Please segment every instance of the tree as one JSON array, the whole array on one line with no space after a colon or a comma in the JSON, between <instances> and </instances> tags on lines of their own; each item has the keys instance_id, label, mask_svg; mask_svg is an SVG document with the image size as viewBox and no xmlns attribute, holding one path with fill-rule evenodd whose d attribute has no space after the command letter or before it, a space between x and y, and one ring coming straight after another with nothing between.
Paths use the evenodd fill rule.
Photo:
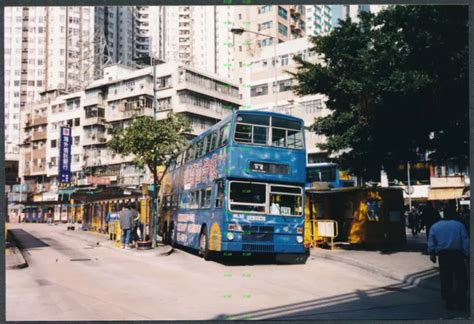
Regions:
<instances>
[{"instance_id":1,"label":"tree","mask_svg":"<svg viewBox=\"0 0 474 324\"><path fill-rule=\"evenodd\" d=\"M157 166L163 165L167 167L176 154L184 148L187 144L187 140L185 134L191 132L190 121L181 115L169 113L166 119L160 120L156 120L147 116L143 116L135 118L128 127L115 129L112 134L112 138L108 143L108 147L113 151L124 156L133 156L133 163L140 168L148 167L153 176L154 182L154 187L158 188L164 176L158 177ZM153 190L154 202L156 205L157 190Z\"/></svg>"},{"instance_id":2,"label":"tree","mask_svg":"<svg viewBox=\"0 0 474 324\"><path fill-rule=\"evenodd\" d=\"M381 12L376 16L370 13L360 13L360 22L353 22L349 19L342 21L328 36L311 37L314 47L310 49L321 55L321 63L311 63L303 60L299 57L295 58L298 64L297 72L293 74L297 81L294 91L299 95L322 93L329 98L325 105L333 112L329 116L317 119L313 125L312 130L327 137L327 143L319 146L330 153L339 153L338 162L346 169L365 178L378 179L381 167L390 174L401 163L416 160L418 152L431 151L430 160L444 161L454 158L467 161L469 129L468 120L468 12L466 6L394 6Z\"/></svg>"}]
</instances>

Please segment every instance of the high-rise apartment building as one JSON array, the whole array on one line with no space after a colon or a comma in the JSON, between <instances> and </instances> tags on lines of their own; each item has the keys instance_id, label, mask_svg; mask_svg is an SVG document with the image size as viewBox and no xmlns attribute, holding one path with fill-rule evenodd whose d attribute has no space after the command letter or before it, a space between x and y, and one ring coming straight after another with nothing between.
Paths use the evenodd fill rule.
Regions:
<instances>
[{"instance_id":1,"label":"high-rise apartment building","mask_svg":"<svg viewBox=\"0 0 474 324\"><path fill-rule=\"evenodd\" d=\"M20 110L39 99L39 92L50 89L61 89L65 91L73 91L82 87L92 79L94 70L93 25L94 27L93 8L89 7L5 7L5 37L4 41L5 55L5 123L6 161L18 161L20 118Z\"/></svg>"},{"instance_id":2,"label":"high-rise apartment building","mask_svg":"<svg viewBox=\"0 0 474 324\"><path fill-rule=\"evenodd\" d=\"M163 6L158 9L159 13L155 14L155 8L152 9L154 15L159 18L150 21L153 51L164 61L178 61L196 68L213 73L225 78L231 78L232 74L231 68L233 52L231 28L234 8L230 6Z\"/></svg>"},{"instance_id":3,"label":"high-rise apartment building","mask_svg":"<svg viewBox=\"0 0 474 324\"><path fill-rule=\"evenodd\" d=\"M326 33L331 30L332 13L332 9L330 5L306 5L306 26L307 28L306 33L309 37L309 35L321 35Z\"/></svg>"},{"instance_id":4,"label":"high-rise apartment building","mask_svg":"<svg viewBox=\"0 0 474 324\"><path fill-rule=\"evenodd\" d=\"M354 21L358 21L358 14L363 11L367 12L371 12L376 14L382 10L386 9L389 5L343 5L342 15L343 19L345 19L349 17Z\"/></svg>"},{"instance_id":5,"label":"high-rise apartment building","mask_svg":"<svg viewBox=\"0 0 474 324\"><path fill-rule=\"evenodd\" d=\"M268 35L268 37L247 32L233 37L233 41L235 53L234 70L234 78L245 90L250 81L250 70L251 62L260 56L263 50L270 49L277 50L276 45L291 40L306 37L306 5L264 5L262 6L235 6L234 26L238 28L242 28L256 32L264 35ZM241 95L243 102L248 104L250 98L249 91L241 91ZM268 64L272 66L278 63L272 60ZM273 55L278 57L278 52Z\"/></svg>"}]
</instances>

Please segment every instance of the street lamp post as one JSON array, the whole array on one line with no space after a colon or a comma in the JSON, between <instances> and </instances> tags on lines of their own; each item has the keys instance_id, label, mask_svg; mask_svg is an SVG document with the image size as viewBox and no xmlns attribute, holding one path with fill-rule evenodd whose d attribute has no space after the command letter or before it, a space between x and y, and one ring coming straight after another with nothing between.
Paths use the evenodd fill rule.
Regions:
<instances>
[{"instance_id":1,"label":"street lamp post","mask_svg":"<svg viewBox=\"0 0 474 324\"><path fill-rule=\"evenodd\" d=\"M273 43L274 55L273 59L274 69L275 86L275 90L274 94L275 98L274 110L276 110L278 102L278 83L277 78L278 74L277 61L277 48L278 38L274 36L261 33L245 29L243 28L235 27L230 30L234 35L241 35L246 32L247 33L251 33L257 35L271 38Z\"/></svg>"}]
</instances>

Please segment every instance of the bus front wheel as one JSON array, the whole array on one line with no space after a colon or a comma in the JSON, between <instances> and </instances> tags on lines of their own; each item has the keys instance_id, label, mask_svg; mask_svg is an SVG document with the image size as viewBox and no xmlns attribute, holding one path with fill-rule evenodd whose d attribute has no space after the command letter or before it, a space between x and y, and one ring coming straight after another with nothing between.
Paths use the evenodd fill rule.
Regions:
<instances>
[{"instance_id":1,"label":"bus front wheel","mask_svg":"<svg viewBox=\"0 0 474 324\"><path fill-rule=\"evenodd\" d=\"M200 235L199 244L199 255L205 259L206 260L210 260L210 255L208 247L208 239L206 227L204 227Z\"/></svg>"}]
</instances>

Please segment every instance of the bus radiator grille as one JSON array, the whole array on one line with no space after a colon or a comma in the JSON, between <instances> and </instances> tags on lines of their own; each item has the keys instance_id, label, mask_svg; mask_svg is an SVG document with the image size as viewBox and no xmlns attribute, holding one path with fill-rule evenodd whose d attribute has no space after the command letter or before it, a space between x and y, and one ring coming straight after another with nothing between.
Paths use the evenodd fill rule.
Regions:
<instances>
[{"instance_id":1,"label":"bus radiator grille","mask_svg":"<svg viewBox=\"0 0 474 324\"><path fill-rule=\"evenodd\" d=\"M264 252L273 252L274 250L274 246L272 245L267 245L249 244L242 244L242 250L245 251Z\"/></svg>"},{"instance_id":2,"label":"bus radiator grille","mask_svg":"<svg viewBox=\"0 0 474 324\"><path fill-rule=\"evenodd\" d=\"M274 227L270 226L251 226L245 225L241 228L243 229L242 240L244 242L273 242L273 235Z\"/></svg>"}]
</instances>

